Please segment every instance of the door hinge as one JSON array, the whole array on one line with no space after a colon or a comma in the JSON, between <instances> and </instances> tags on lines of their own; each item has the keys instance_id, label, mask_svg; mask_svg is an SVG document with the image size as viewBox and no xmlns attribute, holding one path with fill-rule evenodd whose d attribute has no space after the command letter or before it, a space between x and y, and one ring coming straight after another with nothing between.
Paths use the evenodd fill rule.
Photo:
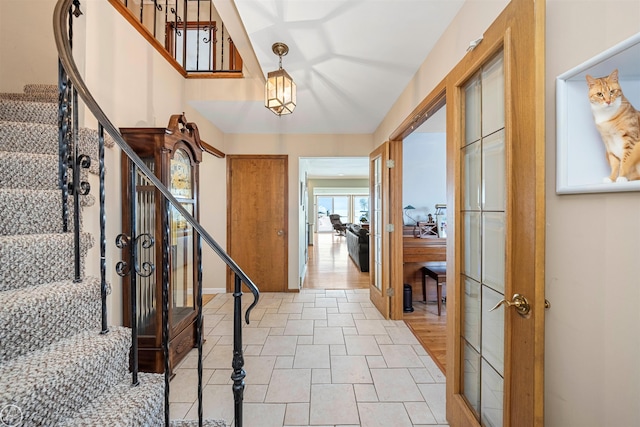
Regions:
<instances>
[{"instance_id":1,"label":"door hinge","mask_svg":"<svg viewBox=\"0 0 640 427\"><path fill-rule=\"evenodd\" d=\"M395 166L395 160L391 159L388 159L386 162L387 169L388 168L394 168Z\"/></svg>"},{"instance_id":2,"label":"door hinge","mask_svg":"<svg viewBox=\"0 0 640 427\"><path fill-rule=\"evenodd\" d=\"M393 297L395 294L395 292L393 288L389 287L390 288L387 288L386 292L386 296Z\"/></svg>"},{"instance_id":3,"label":"door hinge","mask_svg":"<svg viewBox=\"0 0 640 427\"><path fill-rule=\"evenodd\" d=\"M393 232L395 229L394 224L387 224L385 227L385 231L389 232Z\"/></svg>"}]
</instances>

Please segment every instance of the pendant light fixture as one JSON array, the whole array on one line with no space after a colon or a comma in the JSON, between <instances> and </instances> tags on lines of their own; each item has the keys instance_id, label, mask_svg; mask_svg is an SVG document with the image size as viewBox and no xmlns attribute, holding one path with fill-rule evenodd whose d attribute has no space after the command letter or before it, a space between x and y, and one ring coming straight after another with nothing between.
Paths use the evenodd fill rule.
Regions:
<instances>
[{"instance_id":1,"label":"pendant light fixture","mask_svg":"<svg viewBox=\"0 0 640 427\"><path fill-rule=\"evenodd\" d=\"M292 113L296 106L296 85L290 76L282 67L282 56L286 56L289 50L287 45L280 42L272 44L272 50L279 58L279 68L277 71L269 72L265 88L265 106L275 114L279 116Z\"/></svg>"}]
</instances>

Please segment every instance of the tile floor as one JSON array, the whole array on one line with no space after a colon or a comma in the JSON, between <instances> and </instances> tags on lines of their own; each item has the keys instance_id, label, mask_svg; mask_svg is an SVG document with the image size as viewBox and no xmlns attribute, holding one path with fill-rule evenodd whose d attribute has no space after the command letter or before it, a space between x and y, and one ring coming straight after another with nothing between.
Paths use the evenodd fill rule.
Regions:
<instances>
[{"instance_id":1,"label":"tile floor","mask_svg":"<svg viewBox=\"0 0 640 427\"><path fill-rule=\"evenodd\" d=\"M338 290L309 290L298 293L263 293L259 303L251 314L251 323L243 328L245 364L244 427L294 426L380 426L391 427L434 425L445 425L445 377L402 321L385 320L371 303L368 289ZM203 349L204 385L203 396L204 418L222 418L231 424L234 415L231 374L233 311L233 297L222 293L204 307L206 342ZM197 353L194 349L178 367L171 383L171 418L197 419ZM252 295L244 295L243 302L247 306Z\"/></svg>"}]
</instances>

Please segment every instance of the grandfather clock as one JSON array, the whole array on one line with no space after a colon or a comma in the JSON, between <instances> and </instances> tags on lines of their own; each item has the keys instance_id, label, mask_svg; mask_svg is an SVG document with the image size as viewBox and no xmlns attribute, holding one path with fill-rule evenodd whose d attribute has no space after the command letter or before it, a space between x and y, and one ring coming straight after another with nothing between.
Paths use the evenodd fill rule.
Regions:
<instances>
[{"instance_id":1,"label":"grandfather clock","mask_svg":"<svg viewBox=\"0 0 640 427\"><path fill-rule=\"evenodd\" d=\"M169 253L169 355L171 371L196 343L196 308L198 256L193 228L175 208L169 207L169 223L165 225L163 212L168 203L159 191L139 172L131 173L137 169L124 153L122 157L123 232L130 240L123 254L124 259L130 259L130 246L136 245L137 255L123 278L123 316L125 326L131 326L131 285L136 288L136 319L138 335L138 358L140 371L164 373L164 357L162 345L162 297L163 249L168 243ZM199 164L202 159L203 147L195 124L187 122L184 115L172 115L167 128L120 128L122 136L155 175L188 212L199 220L198 197ZM168 242L164 241L165 229L168 225L169 231ZM135 180L135 195L133 191L131 180Z\"/></svg>"}]
</instances>

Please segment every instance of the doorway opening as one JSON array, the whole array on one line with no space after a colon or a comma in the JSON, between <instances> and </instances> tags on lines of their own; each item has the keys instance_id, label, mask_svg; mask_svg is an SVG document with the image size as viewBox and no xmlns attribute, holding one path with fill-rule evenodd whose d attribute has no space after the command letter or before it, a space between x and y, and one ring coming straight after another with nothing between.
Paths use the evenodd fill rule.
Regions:
<instances>
[{"instance_id":1,"label":"doorway opening","mask_svg":"<svg viewBox=\"0 0 640 427\"><path fill-rule=\"evenodd\" d=\"M402 139L402 186L403 228L403 278L404 288L409 285L411 292L411 302L403 301L404 309L403 318L438 366L446 375L446 321L447 317L446 294L446 283L439 282L428 275L424 268L446 263L446 202L447 198L446 149L446 109L444 97L442 100L426 112L427 119Z\"/></svg>"},{"instance_id":2,"label":"doorway opening","mask_svg":"<svg viewBox=\"0 0 640 427\"><path fill-rule=\"evenodd\" d=\"M354 248L349 249L347 242L351 238L349 229L356 229L368 226L369 176L367 157L316 157L312 158L300 158L300 229L305 231L300 241L301 263L301 288L330 289L363 289L369 286L368 268L359 264L354 258ZM346 224L348 229L338 233L330 221L330 215L338 214L341 224Z\"/></svg>"}]
</instances>

